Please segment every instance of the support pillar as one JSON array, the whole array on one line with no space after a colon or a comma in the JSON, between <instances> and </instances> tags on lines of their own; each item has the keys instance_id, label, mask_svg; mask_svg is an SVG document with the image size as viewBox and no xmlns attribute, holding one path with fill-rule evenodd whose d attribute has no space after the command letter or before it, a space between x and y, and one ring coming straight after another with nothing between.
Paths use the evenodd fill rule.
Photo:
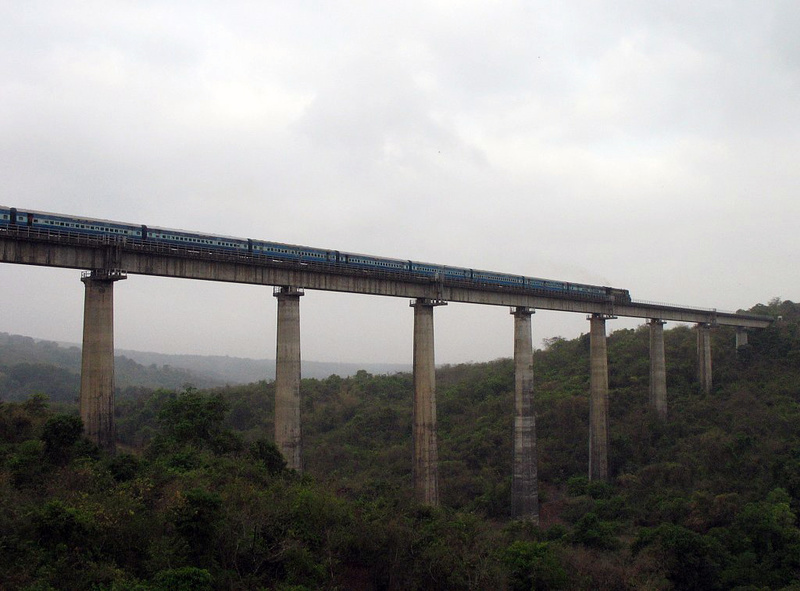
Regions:
<instances>
[{"instance_id":1,"label":"support pillar","mask_svg":"<svg viewBox=\"0 0 800 591\"><path fill-rule=\"evenodd\" d=\"M651 319L649 323L650 329L650 377L649 402L652 409L655 410L659 418L663 420L667 419L667 397L664 334L663 326L665 322L658 319Z\"/></svg>"},{"instance_id":2,"label":"support pillar","mask_svg":"<svg viewBox=\"0 0 800 591\"><path fill-rule=\"evenodd\" d=\"M535 423L533 356L531 321L532 309L518 306L512 313L514 317L515 406L512 495L512 515L517 518L528 519L535 524L539 523L537 464L537 447Z\"/></svg>"},{"instance_id":3,"label":"support pillar","mask_svg":"<svg viewBox=\"0 0 800 591\"><path fill-rule=\"evenodd\" d=\"M275 392L275 442L285 459L289 468L302 473L302 460L300 402L301 359L299 299L304 295L303 290L291 287L275 287L274 294L278 301Z\"/></svg>"},{"instance_id":4,"label":"support pillar","mask_svg":"<svg viewBox=\"0 0 800 591\"><path fill-rule=\"evenodd\" d=\"M698 380L702 389L706 394L710 393L712 386L712 369L710 324L702 323L697 325L697 340L698 362Z\"/></svg>"},{"instance_id":5,"label":"support pillar","mask_svg":"<svg viewBox=\"0 0 800 591\"><path fill-rule=\"evenodd\" d=\"M414 379L413 428L413 476L417 500L423 504L435 507L439 505L438 484L438 456L436 424L435 370L433 308L446 302L419 298L411 303L414 313L413 372Z\"/></svg>"},{"instance_id":6,"label":"support pillar","mask_svg":"<svg viewBox=\"0 0 800 591\"><path fill-rule=\"evenodd\" d=\"M736 348L737 352L748 347L748 332L746 328L741 327L737 327L736 338Z\"/></svg>"},{"instance_id":7,"label":"support pillar","mask_svg":"<svg viewBox=\"0 0 800 591\"><path fill-rule=\"evenodd\" d=\"M118 271L105 271L98 270L88 273L84 273L81 279L85 286L85 295L81 374L79 407L85 436L99 447L112 454L115 452L114 398L115 391L114 368L113 293L114 281L126 279L125 273Z\"/></svg>"},{"instance_id":8,"label":"support pillar","mask_svg":"<svg viewBox=\"0 0 800 591\"><path fill-rule=\"evenodd\" d=\"M601 314L594 314L589 317L590 323L590 430L589 453L589 481L604 481L608 479L608 459L609 437L608 426L609 402L607 353L605 319L614 318Z\"/></svg>"}]
</instances>

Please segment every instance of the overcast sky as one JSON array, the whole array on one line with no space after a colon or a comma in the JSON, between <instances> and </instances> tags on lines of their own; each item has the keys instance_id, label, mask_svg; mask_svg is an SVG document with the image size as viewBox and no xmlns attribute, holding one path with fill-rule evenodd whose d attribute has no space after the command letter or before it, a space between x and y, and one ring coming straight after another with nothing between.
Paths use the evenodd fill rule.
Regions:
<instances>
[{"instance_id":1,"label":"overcast sky","mask_svg":"<svg viewBox=\"0 0 800 591\"><path fill-rule=\"evenodd\" d=\"M800 301L800 274L797 270L800 210L800 2L786 1L590 1L221 2L115 1L48 2L8 0L0 5L0 204L27 208L627 288L636 299L733 310L778 297ZM132 276L115 286L117 348L274 358L276 303L270 288ZM406 300L308 291L300 303L303 358L324 361L411 362L413 313ZM0 331L75 343L81 341L83 294L80 272L0 264ZM437 363L489 360L512 355L512 319L508 309L454 304L435 310ZM533 318L534 341L589 332L585 316L541 311ZM609 331L638 324L623 319L608 322Z\"/></svg>"}]
</instances>

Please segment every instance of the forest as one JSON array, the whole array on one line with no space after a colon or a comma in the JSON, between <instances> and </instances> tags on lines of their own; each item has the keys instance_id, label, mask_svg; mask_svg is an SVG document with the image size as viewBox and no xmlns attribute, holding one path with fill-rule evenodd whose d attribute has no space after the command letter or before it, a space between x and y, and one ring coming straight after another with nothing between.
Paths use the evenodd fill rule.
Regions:
<instances>
[{"instance_id":1,"label":"forest","mask_svg":"<svg viewBox=\"0 0 800 591\"><path fill-rule=\"evenodd\" d=\"M648 407L649 328L613 331L608 340L610 399L610 481L588 481L589 335L570 340L554 338L534 354L540 514L539 526L510 517L514 377L512 360L437 367L440 509L415 503L411 471L412 376L407 373L304 379L301 384L304 472L291 472L273 443L274 382L216 388L135 388L117 397L117 455L106 455L82 437L82 425L74 403L52 400L34 388L0 404L0 588L33 591L60 589L101 591L322 590L675 590L800 591L800 304L776 299L748 310L781 318L770 328L750 334L748 348L736 351L733 328L713 329L714 388L706 395L697 384L696 331L682 324L665 330L669 414L663 421ZM0 370L1 380L25 358Z\"/></svg>"}]
</instances>

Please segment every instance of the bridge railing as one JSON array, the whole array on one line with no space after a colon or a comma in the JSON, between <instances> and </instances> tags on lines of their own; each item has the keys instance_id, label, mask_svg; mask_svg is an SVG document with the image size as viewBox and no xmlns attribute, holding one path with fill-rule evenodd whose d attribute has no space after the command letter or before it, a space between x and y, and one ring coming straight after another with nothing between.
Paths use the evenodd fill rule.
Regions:
<instances>
[{"instance_id":1,"label":"bridge railing","mask_svg":"<svg viewBox=\"0 0 800 591\"><path fill-rule=\"evenodd\" d=\"M423 285L434 288L438 297L442 297L441 290L446 288L548 298L574 300L574 293L559 293L526 285L506 285L494 283L479 283L472 279L421 274L409 271L388 271L378 268L361 268L341 265L330 261L280 259L252 252L209 250L197 244L167 244L142 240L135 237L98 235L71 232L64 229L36 228L25 226L0 226L0 236L12 236L15 240L32 241L68 246L74 246L98 249L116 249L110 257L114 260L113 267L118 266L118 254L122 252L194 260L210 261L296 271L307 271L368 280L380 280ZM659 317L659 310L680 312L685 311L748 317L762 320L761 316L708 308L700 308L645 300L615 301L608 295L581 294L580 300L609 306L609 313L614 313L614 309L629 306L653 309L653 317Z\"/></svg>"},{"instance_id":2,"label":"bridge railing","mask_svg":"<svg viewBox=\"0 0 800 591\"><path fill-rule=\"evenodd\" d=\"M0 227L0 232L13 236L17 239L50 242L62 244L66 243L72 244L98 246L115 244L119 241L114 237L108 236L95 236L52 229L33 228L25 226L16 226L12 227Z\"/></svg>"},{"instance_id":3,"label":"bridge railing","mask_svg":"<svg viewBox=\"0 0 800 591\"><path fill-rule=\"evenodd\" d=\"M435 277L408 272L387 272L380 269L359 268L338 266L334 263L309 260L278 259L267 255L254 254L250 252L207 250L198 245L169 244L138 240L134 238L120 236L90 235L62 230L34 228L23 226L15 227L0 227L0 236L4 233L17 239L56 244L97 248L113 246L121 248L123 251L173 257L262 266L273 268L292 268L298 270L311 270L358 277L365 277L427 283L438 281Z\"/></svg>"},{"instance_id":4,"label":"bridge railing","mask_svg":"<svg viewBox=\"0 0 800 591\"><path fill-rule=\"evenodd\" d=\"M700 311L704 311L712 313L716 312L730 314L735 314L736 312L727 310L723 310L716 308L709 308L683 305L679 304L637 299L632 299L631 304L635 305L659 307L660 308L690 309Z\"/></svg>"},{"instance_id":5,"label":"bridge railing","mask_svg":"<svg viewBox=\"0 0 800 591\"><path fill-rule=\"evenodd\" d=\"M45 229L22 226L0 228L2 232L13 235L16 239L94 248L118 247L127 252L191 259L260 266L276 269L287 269L328 273L343 276L415 283L427 285L435 284L441 287L458 288L525 295L538 295L546 297L558 297L553 292L528 286L506 285L491 283L480 283L472 279L421 274L409 271L386 271L379 268L361 268L341 265L326 261L281 259L249 252L208 250L199 245L168 244L148 241L124 236L90 235L59 229ZM584 298L605 302L609 298L602 296L591 297L585 294Z\"/></svg>"}]
</instances>

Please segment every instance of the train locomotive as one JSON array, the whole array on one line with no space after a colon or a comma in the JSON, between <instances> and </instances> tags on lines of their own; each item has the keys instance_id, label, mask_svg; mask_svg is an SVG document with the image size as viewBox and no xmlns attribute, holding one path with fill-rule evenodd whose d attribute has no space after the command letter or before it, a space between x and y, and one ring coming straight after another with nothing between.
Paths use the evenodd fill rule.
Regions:
<instances>
[{"instance_id":1,"label":"train locomotive","mask_svg":"<svg viewBox=\"0 0 800 591\"><path fill-rule=\"evenodd\" d=\"M236 253L258 259L333 266L339 269L370 270L393 274L420 276L445 282L457 282L465 286L513 288L542 295L575 299L604 300L622 304L632 302L628 290L616 288L543 279L467 268L447 266L401 259L395 259L258 240L238 238L73 216L14 208L0 205L0 232L20 227L48 233L100 237L117 241L178 247L205 252L219 252Z\"/></svg>"}]
</instances>

